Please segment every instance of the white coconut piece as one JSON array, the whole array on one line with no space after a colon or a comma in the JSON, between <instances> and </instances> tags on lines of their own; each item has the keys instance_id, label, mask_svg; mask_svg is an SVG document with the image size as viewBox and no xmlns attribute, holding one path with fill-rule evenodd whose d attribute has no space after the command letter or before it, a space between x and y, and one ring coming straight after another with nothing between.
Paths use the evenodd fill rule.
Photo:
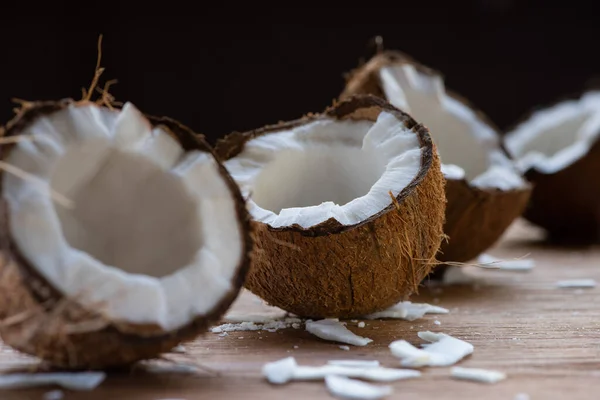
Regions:
<instances>
[{"instance_id":1,"label":"white coconut piece","mask_svg":"<svg viewBox=\"0 0 600 400\"><path fill-rule=\"evenodd\" d=\"M83 307L100 312L107 320L119 323L160 327L166 333L184 326L194 319L211 313L234 288L233 282L244 257L244 240L234 198L217 162L208 152L187 151L163 128L155 127L129 102L120 110L114 110L91 103L73 103L58 111L38 118L19 132L24 136L33 136L37 139L17 142L4 161L36 178L44 189L12 174L3 174L3 196L8 206L11 238L28 264L59 292L77 300ZM71 200L74 206L68 208L51 200L50 189Z\"/></svg>"},{"instance_id":2,"label":"white coconut piece","mask_svg":"<svg viewBox=\"0 0 600 400\"><path fill-rule=\"evenodd\" d=\"M36 387L42 386L57 385L70 390L86 391L96 389L105 379L107 375L103 372L79 372L75 373L65 372L57 372L55 373L22 373L0 374L0 389L16 389Z\"/></svg>"},{"instance_id":3,"label":"white coconut piece","mask_svg":"<svg viewBox=\"0 0 600 400\"><path fill-rule=\"evenodd\" d=\"M423 345L423 349L416 348L405 340L400 340L392 342L389 347L393 355L401 359L401 365L407 367L421 367L425 366L436 367L441 367L453 365L474 351L473 345L467 342L443 333L435 333L427 331L425 332L419 332L418 336L422 339L433 343Z\"/></svg>"},{"instance_id":4,"label":"white coconut piece","mask_svg":"<svg viewBox=\"0 0 600 400\"><path fill-rule=\"evenodd\" d=\"M62 400L64 397L64 392L61 390L53 390L51 391L45 392L43 396L43 400Z\"/></svg>"},{"instance_id":5,"label":"white coconut piece","mask_svg":"<svg viewBox=\"0 0 600 400\"><path fill-rule=\"evenodd\" d=\"M498 371L475 368L453 367L451 370L451 377L462 380L467 380L485 383L496 383L502 380L506 379L506 374L502 372Z\"/></svg>"},{"instance_id":6,"label":"white coconut piece","mask_svg":"<svg viewBox=\"0 0 600 400\"><path fill-rule=\"evenodd\" d=\"M186 353L187 349L182 345L178 345L171 349L172 354L173 353L183 354Z\"/></svg>"},{"instance_id":7,"label":"white coconut piece","mask_svg":"<svg viewBox=\"0 0 600 400\"><path fill-rule=\"evenodd\" d=\"M600 130L600 91L590 91L579 98L562 102L552 107L548 107L535 112L525 121L506 134L504 139L506 148L517 161L518 166L523 172L533 168L549 175L565 168L586 155L590 147L598 137Z\"/></svg>"},{"instance_id":8,"label":"white coconut piece","mask_svg":"<svg viewBox=\"0 0 600 400\"><path fill-rule=\"evenodd\" d=\"M510 271L521 271L525 272L530 271L535 267L535 260L531 259L525 259L503 260L497 258L491 255L485 253L480 255L479 255L477 260L481 267L486 268L490 268L503 270Z\"/></svg>"},{"instance_id":9,"label":"white coconut piece","mask_svg":"<svg viewBox=\"0 0 600 400\"><path fill-rule=\"evenodd\" d=\"M426 314L445 314L449 313L449 310L441 307L424 303L413 303L409 301L403 301L388 309L365 316L364 318L373 320L374 319L382 319L386 318L393 319L401 319L411 321L421 318Z\"/></svg>"},{"instance_id":10,"label":"white coconut piece","mask_svg":"<svg viewBox=\"0 0 600 400\"><path fill-rule=\"evenodd\" d=\"M446 270L443 276L442 284L447 286L456 285L461 285L470 284L474 282L475 278L469 274L465 273L465 267L449 266Z\"/></svg>"},{"instance_id":11,"label":"white coconut piece","mask_svg":"<svg viewBox=\"0 0 600 400\"><path fill-rule=\"evenodd\" d=\"M527 185L512 161L501 151L499 134L471 108L446 92L442 78L438 75L432 75L415 67L415 65L408 63L402 63L382 67L378 72L382 89L388 101L408 113L428 127L435 142L442 162L442 169L447 179L466 179L472 186L484 189L496 188L502 190L520 189ZM469 149L467 157L464 149Z\"/></svg>"},{"instance_id":12,"label":"white coconut piece","mask_svg":"<svg viewBox=\"0 0 600 400\"><path fill-rule=\"evenodd\" d=\"M340 376L330 375L325 377L326 386L330 393L334 396L344 399L369 400L377 400L392 394L393 390L390 386L373 385L368 383Z\"/></svg>"},{"instance_id":13,"label":"white coconut piece","mask_svg":"<svg viewBox=\"0 0 600 400\"><path fill-rule=\"evenodd\" d=\"M346 345L340 345L342 346L338 346L341 350L348 351L350 350L350 347Z\"/></svg>"},{"instance_id":14,"label":"white coconut piece","mask_svg":"<svg viewBox=\"0 0 600 400\"><path fill-rule=\"evenodd\" d=\"M345 343L357 346L364 346L372 342L372 339L359 336L349 330L337 319L325 319L317 321L306 321L306 330L310 333L322 339L327 340Z\"/></svg>"},{"instance_id":15,"label":"white coconut piece","mask_svg":"<svg viewBox=\"0 0 600 400\"><path fill-rule=\"evenodd\" d=\"M190 374L192 375L197 374L201 371L197 366L189 364L169 363L148 363L143 366L143 369L147 372L157 374L182 374L186 375Z\"/></svg>"},{"instance_id":16,"label":"white coconut piece","mask_svg":"<svg viewBox=\"0 0 600 400\"><path fill-rule=\"evenodd\" d=\"M394 197L415 178L421 166L421 150L417 135L398 124L397 118L389 112L382 111L375 122L368 121L321 119L287 130L257 137L247 142L239 155L225 162L225 166L239 185L245 197L249 197L248 208L255 219L275 228L298 225L306 229L333 218L343 225L355 225L391 205L390 188Z\"/></svg>"},{"instance_id":17,"label":"white coconut piece","mask_svg":"<svg viewBox=\"0 0 600 400\"><path fill-rule=\"evenodd\" d=\"M266 324L275 321L281 320L285 320L286 315L285 311L281 310L275 313L263 314L256 314L238 313L234 312L226 314L223 319L229 323L234 323L251 322L257 324Z\"/></svg>"},{"instance_id":18,"label":"white coconut piece","mask_svg":"<svg viewBox=\"0 0 600 400\"><path fill-rule=\"evenodd\" d=\"M283 359L265 364L262 370L263 375L271 384L283 384L293 380L300 381L306 381L321 380L330 375L336 375L373 381L388 382L420 377L421 373L417 370L388 368L370 365L366 367L357 365L349 366L328 364L320 366L298 366L294 357L288 357Z\"/></svg>"},{"instance_id":19,"label":"white coconut piece","mask_svg":"<svg viewBox=\"0 0 600 400\"><path fill-rule=\"evenodd\" d=\"M362 321L358 323L357 326L359 328L364 328L366 324L364 323L366 322Z\"/></svg>"},{"instance_id":20,"label":"white coconut piece","mask_svg":"<svg viewBox=\"0 0 600 400\"><path fill-rule=\"evenodd\" d=\"M556 283L556 287L561 288L595 288L597 284L594 279L571 279L567 280L561 280Z\"/></svg>"},{"instance_id":21,"label":"white coconut piece","mask_svg":"<svg viewBox=\"0 0 600 400\"><path fill-rule=\"evenodd\" d=\"M376 360L329 360L327 364L348 367L359 367L363 368L376 367L380 367L380 362Z\"/></svg>"}]
</instances>

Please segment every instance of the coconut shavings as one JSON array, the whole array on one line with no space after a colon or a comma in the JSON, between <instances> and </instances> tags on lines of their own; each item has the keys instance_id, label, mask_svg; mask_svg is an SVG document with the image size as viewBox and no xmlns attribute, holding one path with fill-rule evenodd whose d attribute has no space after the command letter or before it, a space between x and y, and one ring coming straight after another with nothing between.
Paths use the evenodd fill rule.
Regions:
<instances>
[{"instance_id":1,"label":"coconut shavings","mask_svg":"<svg viewBox=\"0 0 600 400\"><path fill-rule=\"evenodd\" d=\"M432 305L425 303L413 303L409 301L403 301L386 310L365 316L366 319L381 319L385 318L396 319L401 319L411 321L421 318L426 314L445 314L449 313L449 310L441 307Z\"/></svg>"},{"instance_id":2,"label":"coconut shavings","mask_svg":"<svg viewBox=\"0 0 600 400\"><path fill-rule=\"evenodd\" d=\"M421 367L425 366L436 367L441 367L453 365L474 351L474 348L472 344L443 333L435 333L428 331L423 332L418 332L418 336L422 339L432 343L422 345L423 349L416 348L405 340L400 340L392 342L389 347L393 355L401 359L401 365L407 367Z\"/></svg>"},{"instance_id":3,"label":"coconut shavings","mask_svg":"<svg viewBox=\"0 0 600 400\"><path fill-rule=\"evenodd\" d=\"M374 367L379 367L380 365L379 361L375 360L331 360L327 363L331 365L336 365L348 367L361 367L365 368Z\"/></svg>"},{"instance_id":4,"label":"coconut shavings","mask_svg":"<svg viewBox=\"0 0 600 400\"><path fill-rule=\"evenodd\" d=\"M570 280L566 280L558 281L555 285L559 288L592 288L596 287L596 281L593 279L572 279Z\"/></svg>"},{"instance_id":5,"label":"coconut shavings","mask_svg":"<svg viewBox=\"0 0 600 400\"><path fill-rule=\"evenodd\" d=\"M326 386L329 392L334 396L344 399L369 400L376 400L392 394L392 388L389 386L379 386L340 376L331 375L325 377Z\"/></svg>"},{"instance_id":6,"label":"coconut shavings","mask_svg":"<svg viewBox=\"0 0 600 400\"><path fill-rule=\"evenodd\" d=\"M535 265L535 261L532 259L526 259L504 260L499 259L488 254L481 254L478 258L478 263L482 264L481 267L488 268L495 268L503 270L516 271L529 271L533 269Z\"/></svg>"},{"instance_id":7,"label":"coconut shavings","mask_svg":"<svg viewBox=\"0 0 600 400\"><path fill-rule=\"evenodd\" d=\"M85 391L94 389L100 385L106 377L105 372L92 372L70 373L67 372L63 373L20 373L0 375L0 389L15 389L28 388L42 386L57 385L70 390L78 390Z\"/></svg>"},{"instance_id":8,"label":"coconut shavings","mask_svg":"<svg viewBox=\"0 0 600 400\"><path fill-rule=\"evenodd\" d=\"M283 359L265 364L262 370L263 375L271 384L283 384L293 380L300 381L321 380L330 375L342 376L373 381L388 382L419 377L422 375L419 371L408 369L398 369L375 366L366 367L334 365L329 364L320 366L298 366L294 357L288 357Z\"/></svg>"},{"instance_id":9,"label":"coconut shavings","mask_svg":"<svg viewBox=\"0 0 600 400\"><path fill-rule=\"evenodd\" d=\"M308 332L322 339L327 340L340 342L358 346L364 346L372 342L372 339L359 336L349 330L337 319L322 319L324 320L315 321L307 320L305 325Z\"/></svg>"},{"instance_id":10,"label":"coconut shavings","mask_svg":"<svg viewBox=\"0 0 600 400\"><path fill-rule=\"evenodd\" d=\"M238 331L257 331L264 330L270 332L276 332L277 330L291 328L298 329L302 320L294 317L290 317L279 320L272 320L264 321L264 323L258 323L249 321L238 323L228 323L217 326L211 328L211 332L216 333L220 333Z\"/></svg>"},{"instance_id":11,"label":"coconut shavings","mask_svg":"<svg viewBox=\"0 0 600 400\"><path fill-rule=\"evenodd\" d=\"M343 345L339 346L340 349L345 351L349 351L350 349L350 347L345 345Z\"/></svg>"},{"instance_id":12,"label":"coconut shavings","mask_svg":"<svg viewBox=\"0 0 600 400\"><path fill-rule=\"evenodd\" d=\"M506 374L502 372L490 370L474 368L453 367L451 370L451 377L462 380L467 380L485 383L495 383L500 381L506 379Z\"/></svg>"}]
</instances>

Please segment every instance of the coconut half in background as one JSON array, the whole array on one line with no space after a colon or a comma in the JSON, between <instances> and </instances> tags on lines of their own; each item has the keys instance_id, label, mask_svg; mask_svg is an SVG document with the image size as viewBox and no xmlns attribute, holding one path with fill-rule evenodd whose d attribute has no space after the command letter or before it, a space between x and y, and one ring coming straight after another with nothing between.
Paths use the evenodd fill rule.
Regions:
<instances>
[{"instance_id":1,"label":"coconut half in background","mask_svg":"<svg viewBox=\"0 0 600 400\"><path fill-rule=\"evenodd\" d=\"M37 102L24 107L6 127L4 142L14 138L15 144L2 146L1 160L8 172L3 172L0 182L3 217L0 229L3 261L0 266L0 335L6 344L58 366L70 368L101 368L124 365L145 358L150 358L200 334L223 314L238 294L247 270L252 242L249 233L249 218L239 190L203 140L175 121L144 116L130 103L120 110L107 108L87 101Z\"/></svg>"},{"instance_id":2,"label":"coconut half in background","mask_svg":"<svg viewBox=\"0 0 600 400\"><path fill-rule=\"evenodd\" d=\"M323 113L245 133L235 133L219 141L216 151L248 200L249 210L255 222L256 251L245 286L271 304L300 316L346 318L364 315L387 308L411 295L436 263L436 257L442 238L445 200L443 177L435 148L425 127L383 100L372 96L358 96L330 107Z\"/></svg>"},{"instance_id":3,"label":"coconut half in background","mask_svg":"<svg viewBox=\"0 0 600 400\"><path fill-rule=\"evenodd\" d=\"M583 93L580 97L565 100L543 108L539 108L531 113L506 134L504 141L506 148L516 160L517 165L534 186L529 205L524 214L529 221L546 229L551 240L564 241L598 241L600 237L600 186L595 183L600 171L600 91L593 90Z\"/></svg>"},{"instance_id":4,"label":"coconut half in background","mask_svg":"<svg viewBox=\"0 0 600 400\"><path fill-rule=\"evenodd\" d=\"M382 97L409 114L428 128L439 152L446 181L447 204L444 230L449 239L443 243L438 257L440 261L466 262L474 258L494 244L501 236L509 225L523 212L531 192L531 188L501 147L501 140L497 130L487 118L463 99L445 88L442 75L395 51L382 51L365 64L350 73L346 87L339 98L344 99L352 95L367 93ZM444 267L436 269L443 274Z\"/></svg>"}]
</instances>

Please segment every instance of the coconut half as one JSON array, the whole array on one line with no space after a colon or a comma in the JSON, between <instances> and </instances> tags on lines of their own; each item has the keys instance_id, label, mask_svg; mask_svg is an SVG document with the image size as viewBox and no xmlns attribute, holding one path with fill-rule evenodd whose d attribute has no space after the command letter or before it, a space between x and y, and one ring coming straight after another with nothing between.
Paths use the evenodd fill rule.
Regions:
<instances>
[{"instance_id":1,"label":"coconut half","mask_svg":"<svg viewBox=\"0 0 600 400\"><path fill-rule=\"evenodd\" d=\"M0 334L4 342L19 350L39 357L55 365L71 368L101 368L126 364L169 350L182 341L194 338L222 315L236 297L248 268L251 245L248 214L238 188L202 138L171 119L145 117L129 102L120 110L99 106L94 103L66 101L35 103L22 109L6 127L5 138L14 137L15 144L1 147L1 161L20 174L4 172L0 181L2 209L5 217L0 228L3 262L0 267ZM72 203L55 202L56 192Z\"/></svg>"},{"instance_id":2,"label":"coconut half","mask_svg":"<svg viewBox=\"0 0 600 400\"><path fill-rule=\"evenodd\" d=\"M505 147L517 161L517 165L534 186L529 205L524 214L529 221L546 229L550 237L557 240L596 241L600 238L600 188L586 184L588 178L594 180L600 168L600 91L589 91L576 98L568 99L534 111L508 132L504 139Z\"/></svg>"},{"instance_id":3,"label":"coconut half","mask_svg":"<svg viewBox=\"0 0 600 400\"><path fill-rule=\"evenodd\" d=\"M531 189L501 147L501 141L496 128L485 116L460 97L446 89L441 75L398 52L384 51L376 55L364 65L351 72L345 89L339 98L344 99L352 95L365 93L380 96L409 114L428 128L439 152L446 181L446 196L448 200L444 230L449 239L443 243L439 257L441 261L465 262L472 259L495 243L506 229L522 212L530 195Z\"/></svg>"},{"instance_id":4,"label":"coconut half","mask_svg":"<svg viewBox=\"0 0 600 400\"><path fill-rule=\"evenodd\" d=\"M244 133L235 133L221 140L216 148L227 169L249 199L247 203L255 224L256 253L245 286L273 305L300 316L341 318L356 317L385 309L410 295L433 267L441 239L445 201L442 175L437 154L427 129L385 101L372 96L357 96L327 109L324 113Z\"/></svg>"}]
</instances>

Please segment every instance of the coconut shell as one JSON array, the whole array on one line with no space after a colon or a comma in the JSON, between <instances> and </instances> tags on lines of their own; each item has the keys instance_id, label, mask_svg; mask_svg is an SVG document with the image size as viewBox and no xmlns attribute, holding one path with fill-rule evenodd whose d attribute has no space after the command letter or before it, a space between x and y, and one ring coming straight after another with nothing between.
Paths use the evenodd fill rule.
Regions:
<instances>
[{"instance_id":1,"label":"coconut shell","mask_svg":"<svg viewBox=\"0 0 600 400\"><path fill-rule=\"evenodd\" d=\"M524 174L527 180L533 184L533 189L531 197L523 215L528 221L545 229L550 241L558 243L588 244L600 242L600 187L588 182L594 182L598 171L600 171L600 138L596 138L585 155L571 164L554 173L541 172L534 167L529 168ZM519 119L507 132L529 119L534 113L542 109L554 107L565 101L573 101L581 97L583 93L573 93L542 107L537 107ZM590 88L590 91L599 91L600 87Z\"/></svg>"},{"instance_id":2,"label":"coconut shell","mask_svg":"<svg viewBox=\"0 0 600 400\"><path fill-rule=\"evenodd\" d=\"M243 237L242 262L238 265L231 289L211 311L191 321L176 331L166 332L154 325L123 324L110 321L93 310L86 308L56 290L22 255L10 235L8 205L0 195L0 208L3 217L0 221L0 248L3 261L0 265L0 333L3 342L20 351L38 357L52 365L69 369L100 369L124 366L143 359L152 358L171 349L179 343L192 339L206 331L207 327L221 317L238 295L250 264L250 254L253 244L250 233L250 221L240 190L220 163L220 173L237 205L236 212ZM15 136L39 117L56 112L72 104L72 99L58 102L43 102L27 104L6 127L5 136ZM168 118L147 117L154 126L160 125L176 139L186 151L195 150L215 154L203 138L177 122ZM12 147L3 145L0 149L0 158L4 159ZM3 182L0 178L0 191Z\"/></svg>"},{"instance_id":3,"label":"coconut shell","mask_svg":"<svg viewBox=\"0 0 600 400\"><path fill-rule=\"evenodd\" d=\"M466 262L476 257L494 244L517 217L522 214L531 194L531 187L525 184L523 188L505 191L497 189L483 189L472 186L465 179L448 179L445 187L447 202L444 231L448 238L442 245L438 259L442 262ZM381 51L366 63L348 74L346 86L340 96L342 100L356 94L371 94L385 98L378 76L378 71L385 66L411 64L421 73L431 76L442 76L439 72L422 65L404 54L396 51ZM476 113L478 117L498 133L499 131L495 124L482 112L462 97L446 89L446 94L464 104ZM436 268L436 276L442 275L445 268L443 264ZM508 156L499 136L498 148ZM444 132L436 132L437 136Z\"/></svg>"},{"instance_id":4,"label":"coconut shell","mask_svg":"<svg viewBox=\"0 0 600 400\"><path fill-rule=\"evenodd\" d=\"M246 142L259 136L272 134L323 118L367 120L375 121L381 111L392 113L418 136L422 151L421 167L417 176L393 200L392 204L375 215L355 225L345 226L333 218L313 227L305 228L298 226L275 228L254 220L256 249L245 287L273 305L300 316L351 318L375 312L391 306L413 294L422 280L433 268L442 237L445 200L443 178L437 153L426 128L414 121L411 117L382 100L372 96L357 96L328 108L324 113L244 133L233 134L219 141L216 148L217 154L224 160L234 157L242 151Z\"/></svg>"}]
</instances>

